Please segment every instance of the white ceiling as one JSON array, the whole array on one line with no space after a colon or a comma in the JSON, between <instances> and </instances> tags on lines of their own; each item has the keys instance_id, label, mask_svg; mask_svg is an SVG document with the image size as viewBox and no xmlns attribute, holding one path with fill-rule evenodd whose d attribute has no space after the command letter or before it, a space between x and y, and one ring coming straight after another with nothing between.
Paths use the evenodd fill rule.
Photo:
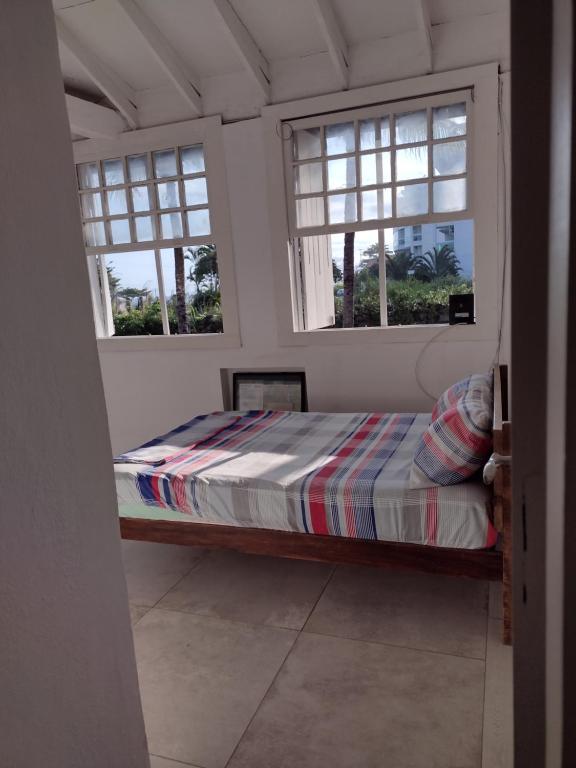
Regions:
<instances>
[{"instance_id":1,"label":"white ceiling","mask_svg":"<svg viewBox=\"0 0 576 768\"><path fill-rule=\"evenodd\" d=\"M53 0L57 15L79 41L84 49L96 55L109 71L146 99L146 94L174 87L153 51L114 0ZM246 73L246 63L236 49L212 0L136 0L137 4L154 23L175 51L192 82L202 82L207 78L230 78L235 73ZM312 69L317 66L317 57L327 51L327 44L314 12L312 0L229 0L236 14L268 62L273 73L288 68L306 72L306 57ZM403 35L418 34L418 0L330 0L337 23L351 51L361 51L364 43L373 47L380 41ZM508 0L425 0L433 30L457 22L468 26L488 15L507 18ZM82 91L90 98L101 102L104 96L73 56L61 45L61 63L65 86L71 91ZM318 73L310 71L310 80ZM420 56L420 51L415 49L414 56Z\"/></svg>"}]
</instances>

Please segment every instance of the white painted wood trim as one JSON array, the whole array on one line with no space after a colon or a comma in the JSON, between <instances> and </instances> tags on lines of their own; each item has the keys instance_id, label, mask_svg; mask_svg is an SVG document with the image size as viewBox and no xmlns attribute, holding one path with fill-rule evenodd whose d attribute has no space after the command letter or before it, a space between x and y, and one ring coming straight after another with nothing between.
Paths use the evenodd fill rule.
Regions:
<instances>
[{"instance_id":1,"label":"white painted wood trim","mask_svg":"<svg viewBox=\"0 0 576 768\"><path fill-rule=\"evenodd\" d=\"M67 49L97 86L117 108L126 120L129 126L134 129L138 127L138 112L135 106L136 102L136 94L130 87L115 74L110 73L98 58L82 44L57 16L56 24L59 41Z\"/></svg>"},{"instance_id":2,"label":"white painted wood trim","mask_svg":"<svg viewBox=\"0 0 576 768\"><path fill-rule=\"evenodd\" d=\"M328 48L329 55L339 80L341 88L347 89L349 80L349 58L348 47L343 34L340 28L333 9L330 0L311 0L313 8L323 36Z\"/></svg>"},{"instance_id":3,"label":"white painted wood trim","mask_svg":"<svg viewBox=\"0 0 576 768\"><path fill-rule=\"evenodd\" d=\"M427 2L427 0L415 0L417 18L418 22L418 27L422 35L424 42L427 59L427 69L430 74L433 70L433 52L432 37L431 22Z\"/></svg>"},{"instance_id":4,"label":"white painted wood trim","mask_svg":"<svg viewBox=\"0 0 576 768\"><path fill-rule=\"evenodd\" d=\"M245 26L228 0L212 0L212 4L223 22L231 41L244 62L246 69L253 78L265 98L265 103L270 102L270 85L271 79L269 63L259 49Z\"/></svg>"},{"instance_id":5,"label":"white painted wood trim","mask_svg":"<svg viewBox=\"0 0 576 768\"><path fill-rule=\"evenodd\" d=\"M129 132L116 137L114 141L98 139L74 143L74 163L80 163L133 154L146 153L165 148L202 143L204 148L211 226L211 236L203 238L187 238L183 245L199 239L213 242L217 245L224 333L171 337L121 337L102 340L107 343L102 349L111 350L118 344L118 349L191 349L232 348L241 346L232 232L231 228L221 120L219 115ZM139 250L152 250L156 247L167 247L166 242L144 243L139 244ZM110 252L109 247L101 247L102 252Z\"/></svg>"},{"instance_id":6,"label":"white painted wood trim","mask_svg":"<svg viewBox=\"0 0 576 768\"><path fill-rule=\"evenodd\" d=\"M194 114L202 114L202 103L200 89L197 83L187 72L186 66L157 27L133 0L116 0L117 3L147 43L154 55L173 83L192 109Z\"/></svg>"},{"instance_id":7,"label":"white painted wood trim","mask_svg":"<svg viewBox=\"0 0 576 768\"><path fill-rule=\"evenodd\" d=\"M66 95L66 103L72 132L87 138L104 139L110 140L119 136L126 128L125 124L120 116L116 111L70 95Z\"/></svg>"},{"instance_id":8,"label":"white painted wood trim","mask_svg":"<svg viewBox=\"0 0 576 768\"><path fill-rule=\"evenodd\" d=\"M278 338L280 346L342 345L364 343L403 343L432 341L440 326L426 326L363 328L312 331L308 332L295 331L292 296L288 285L291 278L286 249L290 236L284 169L283 140L278 129L279 121L383 103L447 91L473 88L474 100L471 106L469 137L472 150L468 156L469 188L469 209L474 212L474 283L477 313L476 325L450 327L440 341L496 341L498 325L498 300L499 292L498 251L501 235L498 231L498 64L481 66L421 77L288 103L263 107L263 131L267 164L269 211L272 240L271 251L278 318ZM475 141L474 136L480 136L482 141ZM451 215L447 214L444 220L451 220Z\"/></svg>"}]
</instances>

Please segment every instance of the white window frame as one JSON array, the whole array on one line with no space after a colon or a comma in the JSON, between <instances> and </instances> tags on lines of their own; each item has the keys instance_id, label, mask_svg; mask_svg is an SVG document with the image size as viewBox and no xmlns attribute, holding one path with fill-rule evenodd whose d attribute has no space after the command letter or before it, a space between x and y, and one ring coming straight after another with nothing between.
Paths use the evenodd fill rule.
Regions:
<instances>
[{"instance_id":1,"label":"white window frame","mask_svg":"<svg viewBox=\"0 0 576 768\"><path fill-rule=\"evenodd\" d=\"M440 222L472 218L473 202L468 189L465 208L455 211L433 212L433 183L464 179L467 184L470 172L469 161L473 139L473 120L467 120L466 134L445 138L433 139L432 122L433 108L462 103L466 104L467 115L472 114L471 87L460 91L354 109L296 120L282 121L282 133L312 128L320 128L321 155L316 158L296 161L293 157L293 142L289 140L284 141L284 160L289 226L292 237L311 235L341 233L349 231L367 231L383 228L408 227L415 223ZM324 191L296 195L294 169L347 158L355 161L356 183L349 187L329 190L324 169ZM433 175L433 146L462 142L466 142L466 160L464 172L453 175ZM399 181L395 179L395 152L418 147L427 147L427 175L422 178L416 178ZM397 144L395 138L395 117L400 114L425 110L427 114L427 139L409 143ZM428 187L428 212L420 215L397 216L395 188L401 187L420 186L424 184ZM325 146L325 130L328 126L353 121L356 138L356 151L342 154L327 154ZM362 119L389 117L390 145L369 149L360 149L359 124ZM361 184L360 160L366 156L376 155L381 152L391 154L392 180L366 185ZM363 219L362 191L391 190L391 215L385 218ZM356 200L357 220L352 223L329 223L328 201L331 197L352 194ZM296 201L307 200L324 200L324 224L299 228L296 219Z\"/></svg>"},{"instance_id":2,"label":"white window frame","mask_svg":"<svg viewBox=\"0 0 576 768\"><path fill-rule=\"evenodd\" d=\"M232 236L224 159L221 118L216 116L124 133L115 139L95 139L76 142L74 146L74 161L76 165L83 163L151 152L202 143L204 149L211 229L211 235L190 237L174 240L154 240L110 246L86 247L93 298L95 294L96 263L95 256L102 254L101 267L105 273L105 257L116 252L153 251L180 246L184 247L212 243L217 247L224 333L175 335L104 337L110 329L110 308L102 305L99 313L96 303L95 320L98 348L107 351L166 349L193 349L232 348L241 346L238 312ZM158 273L161 282L161 269Z\"/></svg>"},{"instance_id":3,"label":"white window frame","mask_svg":"<svg viewBox=\"0 0 576 768\"><path fill-rule=\"evenodd\" d=\"M472 96L468 118L470 136L482 136L482 141L470 141L468 153L468 207L463 215L451 213L433 214L434 218L418 217L366 223L365 229L423 223L433 220L440 221L474 218L474 273L476 304L476 325L456 326L450 329L450 339L488 341L497 338L498 320L499 251L498 206L498 64L487 65L421 77L288 103L263 108L263 125L267 159L269 206L280 344L294 346L356 344L360 341L369 343L430 341L443 326L431 325L403 327L389 326L341 329L295 330L301 328L297 303L293 299L294 288L287 288L294 268L291 259L286 257L290 237L288 197L284 169L285 137L281 128L286 121L391 103L396 103L443 93L471 89Z\"/></svg>"}]
</instances>

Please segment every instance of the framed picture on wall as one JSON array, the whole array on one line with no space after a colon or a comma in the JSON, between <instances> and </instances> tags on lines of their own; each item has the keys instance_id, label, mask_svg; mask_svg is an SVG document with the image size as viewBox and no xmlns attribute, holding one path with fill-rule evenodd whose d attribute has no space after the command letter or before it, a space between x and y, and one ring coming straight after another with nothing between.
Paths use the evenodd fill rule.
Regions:
<instances>
[{"instance_id":1,"label":"framed picture on wall","mask_svg":"<svg viewBox=\"0 0 576 768\"><path fill-rule=\"evenodd\" d=\"M304 372L234 372L233 377L233 410L250 410L307 411L306 381Z\"/></svg>"}]
</instances>

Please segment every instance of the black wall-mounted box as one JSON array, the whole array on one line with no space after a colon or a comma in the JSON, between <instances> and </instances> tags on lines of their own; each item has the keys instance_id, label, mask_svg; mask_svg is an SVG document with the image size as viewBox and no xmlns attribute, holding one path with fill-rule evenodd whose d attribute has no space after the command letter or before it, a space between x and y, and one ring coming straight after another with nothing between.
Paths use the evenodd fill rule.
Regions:
<instances>
[{"instance_id":1,"label":"black wall-mounted box","mask_svg":"<svg viewBox=\"0 0 576 768\"><path fill-rule=\"evenodd\" d=\"M460 324L475 324L474 307L474 294L455 294L449 296L449 325Z\"/></svg>"}]
</instances>

